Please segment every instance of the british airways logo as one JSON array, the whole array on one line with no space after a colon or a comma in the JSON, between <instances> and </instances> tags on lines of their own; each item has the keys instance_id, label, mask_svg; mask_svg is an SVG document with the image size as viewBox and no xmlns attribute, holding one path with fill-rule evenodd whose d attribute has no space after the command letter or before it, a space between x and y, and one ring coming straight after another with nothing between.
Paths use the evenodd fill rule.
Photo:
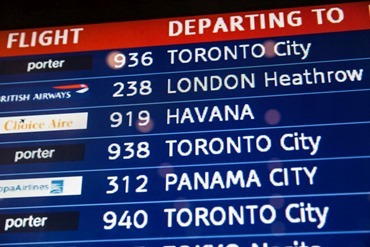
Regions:
<instances>
[{"instance_id":1,"label":"british airways logo","mask_svg":"<svg viewBox=\"0 0 370 247\"><path fill-rule=\"evenodd\" d=\"M69 84L65 85L57 85L47 89L40 88L35 90L37 91L33 93L16 93L0 94L0 103L27 102L43 101L56 100L63 100L75 98L80 98L88 92L89 88L88 84ZM25 87L24 91L30 91L31 89Z\"/></svg>"},{"instance_id":2,"label":"british airways logo","mask_svg":"<svg viewBox=\"0 0 370 247\"><path fill-rule=\"evenodd\" d=\"M75 90L75 92L80 94L85 93L89 90L89 88L87 84L73 84L71 85L55 86L52 88L59 90Z\"/></svg>"}]
</instances>

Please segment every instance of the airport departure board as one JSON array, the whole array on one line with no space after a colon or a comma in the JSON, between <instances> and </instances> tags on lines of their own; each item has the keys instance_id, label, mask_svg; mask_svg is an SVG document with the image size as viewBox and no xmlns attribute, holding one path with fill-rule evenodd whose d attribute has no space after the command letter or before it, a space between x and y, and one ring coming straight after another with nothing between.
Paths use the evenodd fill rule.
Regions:
<instances>
[{"instance_id":1,"label":"airport departure board","mask_svg":"<svg viewBox=\"0 0 370 247\"><path fill-rule=\"evenodd\" d=\"M0 31L0 246L61 246L76 247L99 246L222 247L331 247L335 246L370 247L370 92L369 2L348 3L160 19Z\"/></svg>"}]
</instances>

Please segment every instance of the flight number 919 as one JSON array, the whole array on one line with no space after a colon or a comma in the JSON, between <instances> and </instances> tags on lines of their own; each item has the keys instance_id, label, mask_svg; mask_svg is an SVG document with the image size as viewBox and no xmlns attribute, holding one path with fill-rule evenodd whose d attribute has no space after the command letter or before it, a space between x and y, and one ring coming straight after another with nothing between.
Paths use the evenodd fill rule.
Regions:
<instances>
[{"instance_id":1,"label":"flight number 919","mask_svg":"<svg viewBox=\"0 0 370 247\"><path fill-rule=\"evenodd\" d=\"M124 122L127 126L132 127L134 124L134 120L137 116L137 119L136 124L140 127L148 125L150 122L150 112L146 110L142 110L137 113L133 113L132 111L126 112L125 116L120 112L113 112L110 116L111 125L109 126L112 128L117 128L121 126Z\"/></svg>"}]
</instances>

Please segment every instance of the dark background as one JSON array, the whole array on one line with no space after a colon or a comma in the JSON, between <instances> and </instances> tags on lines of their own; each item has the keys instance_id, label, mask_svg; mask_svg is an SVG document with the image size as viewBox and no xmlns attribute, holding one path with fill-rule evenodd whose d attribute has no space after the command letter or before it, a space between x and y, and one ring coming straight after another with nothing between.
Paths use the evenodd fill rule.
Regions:
<instances>
[{"instance_id":1,"label":"dark background","mask_svg":"<svg viewBox=\"0 0 370 247\"><path fill-rule=\"evenodd\" d=\"M120 21L169 17L209 14L214 14L224 12L231 12L261 9L268 9L284 7L294 7L304 5L328 4L346 2L354 2L356 1L322 0L287 0L283 1L273 0L158 0L127 0L115 1L111 0L75 1L37 1L2 0L0 3L0 30L55 26L104 22Z\"/></svg>"}]
</instances>

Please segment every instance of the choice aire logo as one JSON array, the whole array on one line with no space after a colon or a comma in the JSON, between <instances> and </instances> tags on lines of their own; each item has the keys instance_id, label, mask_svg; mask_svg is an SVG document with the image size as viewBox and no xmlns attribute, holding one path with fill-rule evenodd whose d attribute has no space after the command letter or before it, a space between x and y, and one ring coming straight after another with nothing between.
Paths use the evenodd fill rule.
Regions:
<instances>
[{"instance_id":1,"label":"choice aire logo","mask_svg":"<svg viewBox=\"0 0 370 247\"><path fill-rule=\"evenodd\" d=\"M78 99L85 98L89 89L88 84L69 84L67 85L57 85L47 89L35 87L33 86L31 90L36 91L33 93L24 93L16 94L12 93L0 95L0 103L26 102L31 102L46 101L57 100ZM30 88L24 88L23 91L30 91Z\"/></svg>"},{"instance_id":2,"label":"choice aire logo","mask_svg":"<svg viewBox=\"0 0 370 247\"><path fill-rule=\"evenodd\" d=\"M33 132L60 131L71 130L86 129L87 125L88 113L83 111L82 113L74 113L58 114L42 115L22 116L8 117L4 117L0 118L0 134L18 133Z\"/></svg>"},{"instance_id":3,"label":"choice aire logo","mask_svg":"<svg viewBox=\"0 0 370 247\"><path fill-rule=\"evenodd\" d=\"M17 198L40 197L63 196L81 195L82 189L82 184L83 176L75 176L73 177L63 177L47 178L27 179L5 180L0 180L0 199L5 198Z\"/></svg>"}]
</instances>

